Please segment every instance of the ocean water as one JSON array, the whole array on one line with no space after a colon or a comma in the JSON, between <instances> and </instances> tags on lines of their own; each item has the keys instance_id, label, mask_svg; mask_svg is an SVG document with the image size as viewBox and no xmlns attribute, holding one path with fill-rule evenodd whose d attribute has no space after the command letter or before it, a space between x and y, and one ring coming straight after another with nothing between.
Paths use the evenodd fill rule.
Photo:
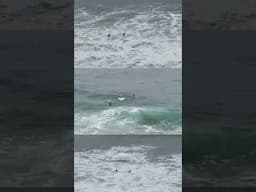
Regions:
<instances>
[{"instance_id":1,"label":"ocean water","mask_svg":"<svg viewBox=\"0 0 256 192\"><path fill-rule=\"evenodd\" d=\"M181 68L181 1L177 0L157 0L159 1L145 0L140 1L132 0L101 0L89 1L75 0L75 67L86 68L111 68L115 67L119 68L128 67L136 68L138 67L149 68L164 67ZM125 32L125 36L121 35ZM107 37L109 33L111 36Z\"/></svg>"},{"instance_id":2,"label":"ocean water","mask_svg":"<svg viewBox=\"0 0 256 192\"><path fill-rule=\"evenodd\" d=\"M231 127L229 123L233 123L233 120L230 122L222 116L222 120L217 120L213 118L211 113L211 117L205 117L208 115L201 115L200 123L195 121L193 126L190 126L191 130L186 129L184 130L189 137L189 139L184 139L183 148L183 186L192 187L238 187L249 187L247 186L256 187L256 168L255 163L256 159L255 140L256 133L254 127L251 129L245 126L241 127L237 123L236 127ZM223 127L224 123L229 126ZM217 124L212 123L213 119ZM189 125L193 125L191 121ZM217 117L219 114L215 114Z\"/></svg>"},{"instance_id":3,"label":"ocean water","mask_svg":"<svg viewBox=\"0 0 256 192\"><path fill-rule=\"evenodd\" d=\"M181 134L181 69L166 69L75 69L75 134L79 135L96 134ZM109 102L113 103L110 108Z\"/></svg>"},{"instance_id":4,"label":"ocean water","mask_svg":"<svg viewBox=\"0 0 256 192\"><path fill-rule=\"evenodd\" d=\"M96 138L92 139L85 135L81 140L83 139L83 143L87 143L91 146L75 152L75 192L81 192L85 191L90 192L98 191L107 192L119 192L123 191L136 192L144 191L151 192L181 192L182 188L181 187L181 153L178 149L181 145L181 138L166 137L162 138L156 137L144 136L144 138L133 136L125 136L121 138L126 142L124 144L116 135L116 138L108 138L108 136L96 136ZM167 146L172 144L176 142L176 150L172 151ZM93 140L96 143L98 139L103 145L95 144L97 145L89 144L89 142ZM111 139L116 141L116 144L109 145L108 143ZM172 141L173 138L175 142Z\"/></svg>"}]
</instances>

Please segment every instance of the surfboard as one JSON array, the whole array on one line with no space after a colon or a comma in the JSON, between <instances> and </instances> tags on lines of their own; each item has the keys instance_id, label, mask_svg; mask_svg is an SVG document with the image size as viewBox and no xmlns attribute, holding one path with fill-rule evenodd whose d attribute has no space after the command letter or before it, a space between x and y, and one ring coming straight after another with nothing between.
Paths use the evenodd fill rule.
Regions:
<instances>
[{"instance_id":1,"label":"surfboard","mask_svg":"<svg viewBox=\"0 0 256 192\"><path fill-rule=\"evenodd\" d=\"M124 101L125 99L125 97L121 97L117 98L119 101Z\"/></svg>"}]
</instances>

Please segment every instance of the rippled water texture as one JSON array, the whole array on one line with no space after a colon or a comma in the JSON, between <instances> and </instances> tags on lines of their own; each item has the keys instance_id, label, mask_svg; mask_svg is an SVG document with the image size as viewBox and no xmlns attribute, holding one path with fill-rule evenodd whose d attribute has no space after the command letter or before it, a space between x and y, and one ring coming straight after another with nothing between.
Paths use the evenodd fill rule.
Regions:
<instances>
[{"instance_id":1,"label":"rippled water texture","mask_svg":"<svg viewBox=\"0 0 256 192\"><path fill-rule=\"evenodd\" d=\"M157 4L147 3L122 5L111 8L105 8L105 5L97 4L95 9L85 6L78 6L75 10L75 67L88 68L93 68L98 67L102 68L125 67L166 67L181 68L181 10L177 10L176 5L172 1L161 3L160 0ZM125 32L125 36L121 35Z\"/></svg>"},{"instance_id":2,"label":"rippled water texture","mask_svg":"<svg viewBox=\"0 0 256 192\"><path fill-rule=\"evenodd\" d=\"M85 191L90 192L98 191L107 192L119 192L123 191L136 192L144 191L151 192L181 192L181 154L161 154L152 156L152 152L158 147L139 145L134 145L132 146L116 146L106 149L96 149L75 153L75 188L76 192L81 192Z\"/></svg>"}]
</instances>

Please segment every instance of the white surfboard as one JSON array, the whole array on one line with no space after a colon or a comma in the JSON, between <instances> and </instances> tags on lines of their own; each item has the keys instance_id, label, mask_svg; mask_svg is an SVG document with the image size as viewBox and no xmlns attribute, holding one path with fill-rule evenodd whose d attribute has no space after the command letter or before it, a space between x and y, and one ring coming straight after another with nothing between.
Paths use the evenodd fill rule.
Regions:
<instances>
[{"instance_id":1,"label":"white surfboard","mask_svg":"<svg viewBox=\"0 0 256 192\"><path fill-rule=\"evenodd\" d=\"M125 97L119 97L118 100L120 101L124 101L125 99Z\"/></svg>"}]
</instances>

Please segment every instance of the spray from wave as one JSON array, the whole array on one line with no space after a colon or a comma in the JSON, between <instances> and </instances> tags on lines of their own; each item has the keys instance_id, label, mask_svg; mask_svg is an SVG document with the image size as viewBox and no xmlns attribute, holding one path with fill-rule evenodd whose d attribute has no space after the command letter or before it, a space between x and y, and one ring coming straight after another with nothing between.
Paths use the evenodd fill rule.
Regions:
<instances>
[{"instance_id":1,"label":"spray from wave","mask_svg":"<svg viewBox=\"0 0 256 192\"><path fill-rule=\"evenodd\" d=\"M120 107L110 108L103 110L89 113L83 112L75 114L75 134L81 135L86 134L99 134L97 133L106 134L118 134L122 133L129 134L149 134L147 133L156 134L181 134L181 115L179 111L174 111L170 109L161 108L155 107L130 107L126 106L124 107Z\"/></svg>"}]
</instances>

